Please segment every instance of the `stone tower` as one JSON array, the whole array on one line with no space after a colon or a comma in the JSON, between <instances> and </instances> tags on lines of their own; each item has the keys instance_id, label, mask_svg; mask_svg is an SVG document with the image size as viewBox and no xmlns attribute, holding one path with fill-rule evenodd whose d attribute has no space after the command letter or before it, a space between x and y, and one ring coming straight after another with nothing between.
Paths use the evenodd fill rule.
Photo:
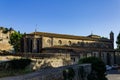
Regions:
<instances>
[{"instance_id":1,"label":"stone tower","mask_svg":"<svg viewBox=\"0 0 120 80\"><path fill-rule=\"evenodd\" d=\"M110 35L110 40L112 41L113 45L112 47L114 48L114 34L111 30Z\"/></svg>"}]
</instances>

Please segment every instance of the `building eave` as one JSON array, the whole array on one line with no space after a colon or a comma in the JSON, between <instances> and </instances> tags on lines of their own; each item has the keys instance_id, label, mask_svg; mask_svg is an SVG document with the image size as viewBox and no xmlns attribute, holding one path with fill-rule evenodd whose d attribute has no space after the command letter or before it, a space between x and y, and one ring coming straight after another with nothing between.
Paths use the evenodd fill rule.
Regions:
<instances>
[{"instance_id":1,"label":"building eave","mask_svg":"<svg viewBox=\"0 0 120 80\"><path fill-rule=\"evenodd\" d=\"M34 36L35 35L40 36L49 37L60 38L71 39L84 40L98 41L102 41L107 42L111 40L107 39L99 38L94 38L86 36L78 36L74 35L60 34L53 33L41 32L33 32L29 34L26 34L26 36Z\"/></svg>"}]
</instances>

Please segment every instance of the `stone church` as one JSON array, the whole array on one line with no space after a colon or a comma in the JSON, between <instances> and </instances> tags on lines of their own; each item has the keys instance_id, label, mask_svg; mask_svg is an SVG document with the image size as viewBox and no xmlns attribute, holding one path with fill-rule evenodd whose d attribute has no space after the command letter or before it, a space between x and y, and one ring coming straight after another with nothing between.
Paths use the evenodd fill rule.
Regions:
<instances>
[{"instance_id":1,"label":"stone church","mask_svg":"<svg viewBox=\"0 0 120 80\"><path fill-rule=\"evenodd\" d=\"M106 64L114 64L115 61L114 56L115 56L114 51L114 33L112 32L110 32L110 39L106 38L96 35L90 34L92 35L86 36L77 36L73 35L59 34L54 33L38 32L32 32L34 33L26 34L25 34L21 41L22 42L21 47L21 52L26 53L36 53L40 54L47 53L52 53L57 54L55 53L66 54L70 54L71 58L71 59L73 62L77 62L80 58L92 56L100 57Z\"/></svg>"}]
</instances>

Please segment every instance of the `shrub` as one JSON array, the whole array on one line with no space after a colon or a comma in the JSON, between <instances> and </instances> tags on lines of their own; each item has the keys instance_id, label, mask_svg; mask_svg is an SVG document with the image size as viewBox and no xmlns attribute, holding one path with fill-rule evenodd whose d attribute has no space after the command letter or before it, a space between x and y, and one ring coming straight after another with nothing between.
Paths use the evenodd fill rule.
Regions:
<instances>
[{"instance_id":1,"label":"shrub","mask_svg":"<svg viewBox=\"0 0 120 80\"><path fill-rule=\"evenodd\" d=\"M15 59L7 62L8 64L7 69L14 69L12 70L25 69L29 64L30 66L31 60L30 59Z\"/></svg>"},{"instance_id":2,"label":"shrub","mask_svg":"<svg viewBox=\"0 0 120 80\"><path fill-rule=\"evenodd\" d=\"M0 77L10 76L14 76L28 73L32 72L32 70L29 65L30 65L31 61L30 59L16 59L14 60L2 62L0 64Z\"/></svg>"},{"instance_id":3,"label":"shrub","mask_svg":"<svg viewBox=\"0 0 120 80\"><path fill-rule=\"evenodd\" d=\"M79 64L86 63L91 63L92 67L92 71L90 75L88 76L88 80L103 80L107 80L105 77L106 68L104 63L100 58L94 57L87 57L89 58L84 58L79 60ZM92 76L90 76L91 74ZM93 75L94 75L95 76L93 76ZM95 79L95 78L96 78L97 79Z\"/></svg>"},{"instance_id":4,"label":"shrub","mask_svg":"<svg viewBox=\"0 0 120 80\"><path fill-rule=\"evenodd\" d=\"M63 70L63 74L64 80L72 80L74 78L75 74L74 69L71 67L66 68L68 69Z\"/></svg>"}]
</instances>

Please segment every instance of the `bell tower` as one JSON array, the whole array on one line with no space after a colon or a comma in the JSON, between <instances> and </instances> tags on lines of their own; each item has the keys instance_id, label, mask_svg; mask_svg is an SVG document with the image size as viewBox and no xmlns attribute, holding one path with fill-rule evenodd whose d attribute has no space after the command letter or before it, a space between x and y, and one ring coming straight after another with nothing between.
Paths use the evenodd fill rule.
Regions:
<instances>
[{"instance_id":1,"label":"bell tower","mask_svg":"<svg viewBox=\"0 0 120 80\"><path fill-rule=\"evenodd\" d=\"M114 34L111 30L110 35L110 39L112 42L112 46L114 49Z\"/></svg>"}]
</instances>

